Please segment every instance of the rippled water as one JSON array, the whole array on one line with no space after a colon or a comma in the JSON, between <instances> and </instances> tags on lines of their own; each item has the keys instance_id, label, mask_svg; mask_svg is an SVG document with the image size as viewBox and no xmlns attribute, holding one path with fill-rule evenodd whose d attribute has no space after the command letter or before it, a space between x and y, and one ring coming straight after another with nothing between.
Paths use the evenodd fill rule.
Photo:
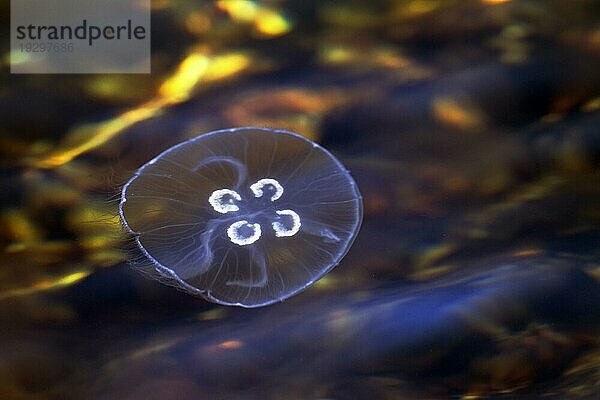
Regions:
<instances>
[{"instance_id":1,"label":"rippled water","mask_svg":"<svg viewBox=\"0 0 600 400\"><path fill-rule=\"evenodd\" d=\"M3 63L0 193L0 399L405 399L426 398L594 399L600 395L600 282L600 68L599 8L594 1L384 0L340 2L153 2L153 73L149 75L9 75ZM285 301L257 309L242 309L212 304L136 274L129 265L144 260L117 216L120 192L137 168L171 146L204 132L238 126L264 126L295 131L327 148L351 171L364 201L364 221L359 236L341 264L307 290Z\"/></svg>"}]
</instances>

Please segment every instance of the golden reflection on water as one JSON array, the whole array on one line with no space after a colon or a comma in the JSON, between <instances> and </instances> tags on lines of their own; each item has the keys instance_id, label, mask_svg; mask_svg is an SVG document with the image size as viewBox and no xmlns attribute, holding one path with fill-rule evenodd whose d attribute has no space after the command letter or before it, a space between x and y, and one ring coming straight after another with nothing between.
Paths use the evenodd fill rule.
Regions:
<instances>
[{"instance_id":1,"label":"golden reflection on water","mask_svg":"<svg viewBox=\"0 0 600 400\"><path fill-rule=\"evenodd\" d=\"M135 124L159 115L167 107L187 100L200 82L207 83L229 78L236 75L248 67L249 61L246 55L239 53L234 53L212 56L212 57L199 53L193 53L185 58L179 65L174 74L166 79L159 88L158 96L139 106L123 113L112 119L98 123L85 125L77 127L65 137L62 148L56 149L49 155L42 157L42 159L30 161L31 165L38 168L54 168L65 164L77 157L102 145Z\"/></svg>"},{"instance_id":2,"label":"golden reflection on water","mask_svg":"<svg viewBox=\"0 0 600 400\"><path fill-rule=\"evenodd\" d=\"M0 300L3 300L7 298L31 295L39 292L58 289L75 284L90 275L93 271L80 271L68 274L68 275L56 278L53 280L46 280L38 281L28 287L11 289L0 292Z\"/></svg>"}]
</instances>

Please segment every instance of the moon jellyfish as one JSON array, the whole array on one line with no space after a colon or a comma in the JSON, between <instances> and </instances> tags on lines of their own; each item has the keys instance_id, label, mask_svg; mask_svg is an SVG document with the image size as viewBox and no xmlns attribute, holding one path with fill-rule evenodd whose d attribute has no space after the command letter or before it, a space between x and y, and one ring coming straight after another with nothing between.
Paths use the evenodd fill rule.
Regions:
<instances>
[{"instance_id":1,"label":"moon jellyfish","mask_svg":"<svg viewBox=\"0 0 600 400\"><path fill-rule=\"evenodd\" d=\"M123 187L119 209L123 224L134 237L143 254L150 260L142 269L160 281L219 304L247 307L259 307L283 300L307 288L336 266L349 249L359 230L362 219L362 200L356 184L342 164L329 152L317 144L293 132L252 127L245 127L207 133L174 146L143 165Z\"/></svg>"}]
</instances>

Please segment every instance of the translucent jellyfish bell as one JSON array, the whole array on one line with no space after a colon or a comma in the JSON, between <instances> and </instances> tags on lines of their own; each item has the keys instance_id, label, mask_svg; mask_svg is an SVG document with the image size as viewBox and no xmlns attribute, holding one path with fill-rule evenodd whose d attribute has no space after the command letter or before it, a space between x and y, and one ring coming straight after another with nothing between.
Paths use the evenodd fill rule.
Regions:
<instances>
[{"instance_id":1,"label":"translucent jellyfish bell","mask_svg":"<svg viewBox=\"0 0 600 400\"><path fill-rule=\"evenodd\" d=\"M144 269L158 280L220 304L257 307L286 299L311 285L334 267L348 251L360 228L362 217L362 200L356 184L342 164L324 148L293 132L262 128L247 127L211 132L179 144L165 151L140 168L123 187L119 210L123 225L135 236L138 246L152 263Z\"/></svg>"}]
</instances>

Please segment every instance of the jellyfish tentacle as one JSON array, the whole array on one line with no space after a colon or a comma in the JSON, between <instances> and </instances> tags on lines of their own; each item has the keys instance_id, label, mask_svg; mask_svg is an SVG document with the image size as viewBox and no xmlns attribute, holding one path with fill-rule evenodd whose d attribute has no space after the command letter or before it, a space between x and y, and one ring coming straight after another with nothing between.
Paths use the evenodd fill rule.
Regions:
<instances>
[{"instance_id":1,"label":"jellyfish tentacle","mask_svg":"<svg viewBox=\"0 0 600 400\"><path fill-rule=\"evenodd\" d=\"M267 284L268 280L267 268L266 263L265 257L263 253L258 251L254 248L250 248L249 251L250 257L258 268L259 276L259 280L248 279L250 280L234 280L226 282L226 285L229 286L234 285L244 287L263 287Z\"/></svg>"},{"instance_id":2,"label":"jellyfish tentacle","mask_svg":"<svg viewBox=\"0 0 600 400\"><path fill-rule=\"evenodd\" d=\"M245 167L239 160L232 156L219 155L208 146L201 142L194 139L192 139L195 143L200 146L206 151L213 155L206 158L200 163L196 167L193 171L198 171L198 169L207 165L214 162L218 162L218 164L224 173L225 173L221 165L220 161L230 161L233 165L238 167L241 166L244 172L243 174L243 179L239 178L235 188L237 189L241 183L246 177L247 171Z\"/></svg>"},{"instance_id":3,"label":"jellyfish tentacle","mask_svg":"<svg viewBox=\"0 0 600 400\"><path fill-rule=\"evenodd\" d=\"M336 234L328 227L322 224L316 222L312 220L305 218L302 227L302 232L314 236L321 237L325 242L332 243L341 241L342 239Z\"/></svg>"},{"instance_id":4,"label":"jellyfish tentacle","mask_svg":"<svg viewBox=\"0 0 600 400\"><path fill-rule=\"evenodd\" d=\"M220 224L212 219L207 225L206 229L199 235L199 245L185 254L177 263L169 267L169 269L176 272L181 279L191 279L204 273L210 268L213 260L213 254L212 245L215 239L216 226ZM197 237L194 237L192 246L196 246L198 243Z\"/></svg>"},{"instance_id":5,"label":"jellyfish tentacle","mask_svg":"<svg viewBox=\"0 0 600 400\"><path fill-rule=\"evenodd\" d=\"M232 250L231 248L227 248L224 255L219 263L218 269L217 270L214 274L210 284L207 285L207 291L210 292L215 285L215 283L217 280L223 269L229 254Z\"/></svg>"},{"instance_id":6,"label":"jellyfish tentacle","mask_svg":"<svg viewBox=\"0 0 600 400\"><path fill-rule=\"evenodd\" d=\"M200 256L194 262L196 271L191 271L193 275L187 274L181 274L182 277L191 278L202 274L210 268L213 258L212 244L214 241L214 231L210 230L206 230L200 236L200 245L197 249L193 250L176 264L179 264L185 259L187 259L191 254ZM197 244L195 240L193 244Z\"/></svg>"},{"instance_id":7,"label":"jellyfish tentacle","mask_svg":"<svg viewBox=\"0 0 600 400\"><path fill-rule=\"evenodd\" d=\"M222 224L214 220L210 220L207 224L206 228L200 236L201 247L204 251L202 264L204 268L201 272L202 273L209 269L212 263L213 258L213 254L212 245L215 240L215 232L217 232L217 226Z\"/></svg>"},{"instance_id":8,"label":"jellyfish tentacle","mask_svg":"<svg viewBox=\"0 0 600 400\"><path fill-rule=\"evenodd\" d=\"M184 170L188 171L190 170L189 166L183 164L176 160L169 158L171 157L164 156L166 157L161 158L161 162L164 162L180 168ZM208 182L209 182L209 179L195 170L191 171L194 172L196 176ZM166 177L169 175L162 175ZM146 172L143 173L146 174Z\"/></svg>"},{"instance_id":9,"label":"jellyfish tentacle","mask_svg":"<svg viewBox=\"0 0 600 400\"><path fill-rule=\"evenodd\" d=\"M194 167L193 171L198 173L201 169L206 167L212 164L218 163L219 165L223 163L228 163L232 165L237 172L237 177L236 182L234 186L236 189L239 188L246 179L247 175L247 169L245 165L237 159L233 157L223 156L212 156L205 159L200 162Z\"/></svg>"}]
</instances>

